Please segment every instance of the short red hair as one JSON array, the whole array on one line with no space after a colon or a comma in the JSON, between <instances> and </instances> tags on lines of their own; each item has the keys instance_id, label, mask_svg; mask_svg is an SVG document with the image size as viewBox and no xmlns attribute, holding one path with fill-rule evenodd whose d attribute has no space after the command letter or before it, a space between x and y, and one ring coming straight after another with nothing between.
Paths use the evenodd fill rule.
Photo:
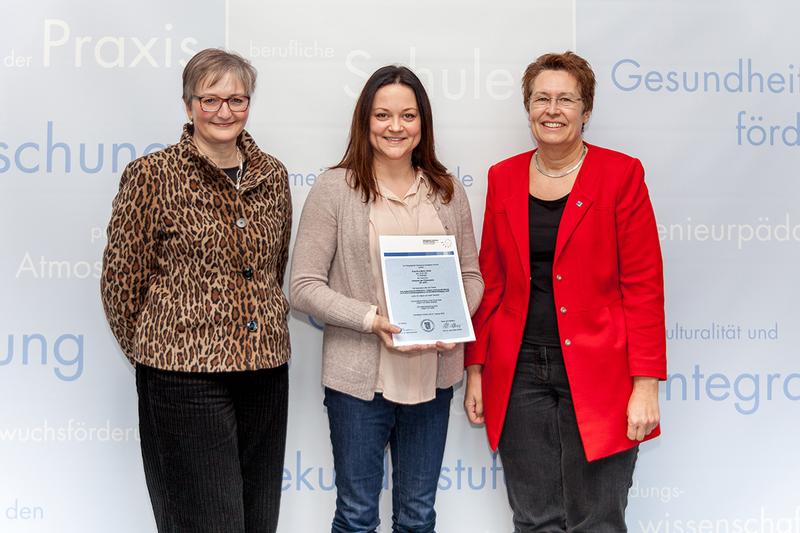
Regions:
<instances>
[{"instance_id":1,"label":"short red hair","mask_svg":"<svg viewBox=\"0 0 800 533\"><path fill-rule=\"evenodd\" d=\"M524 73L522 81L522 89L525 109L529 112L531 94L533 82L538 75L546 70L559 71L564 71L572 75L577 81L581 97L584 104L584 112L590 112L592 108L596 82L594 73L588 61L571 51L567 51L561 54L549 53L538 57L535 62L529 64Z\"/></svg>"}]
</instances>

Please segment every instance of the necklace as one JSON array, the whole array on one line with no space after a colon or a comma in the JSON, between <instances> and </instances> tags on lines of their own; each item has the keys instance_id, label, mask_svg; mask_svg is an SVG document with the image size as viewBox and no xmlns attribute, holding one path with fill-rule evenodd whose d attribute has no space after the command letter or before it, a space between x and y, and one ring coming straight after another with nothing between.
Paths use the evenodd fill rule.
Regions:
<instances>
[{"instance_id":1,"label":"necklace","mask_svg":"<svg viewBox=\"0 0 800 533\"><path fill-rule=\"evenodd\" d=\"M238 168L236 174L235 188L238 191L240 187L241 180L243 173L244 162L243 157L239 148L237 146L237 150Z\"/></svg>"},{"instance_id":2,"label":"necklace","mask_svg":"<svg viewBox=\"0 0 800 533\"><path fill-rule=\"evenodd\" d=\"M392 185L397 185L394 180L388 180L380 178L376 175L375 179L384 187L388 189L394 193L398 198L402 199L407 192L416 180L417 176L417 169L412 166L410 169L410 178L408 183L408 187L405 187L405 183L400 183L403 188L403 193L397 193L392 189Z\"/></svg>"},{"instance_id":3,"label":"necklace","mask_svg":"<svg viewBox=\"0 0 800 533\"><path fill-rule=\"evenodd\" d=\"M565 171L561 173L555 174L551 174L547 172L542 169L539 163L538 154L538 149L534 154L534 164L536 169L543 175L547 177L556 179L565 177L575 171L582 163L587 153L588 149L584 143L581 155L575 165Z\"/></svg>"},{"instance_id":4,"label":"necklace","mask_svg":"<svg viewBox=\"0 0 800 533\"><path fill-rule=\"evenodd\" d=\"M239 147L237 145L236 150L236 154L238 163L238 167L235 175L235 179L234 184L237 192L240 188L241 179L243 175L244 165L244 161L243 156ZM195 143L195 146L200 154L207 158L210 162L219 168L221 167L209 156Z\"/></svg>"}]
</instances>

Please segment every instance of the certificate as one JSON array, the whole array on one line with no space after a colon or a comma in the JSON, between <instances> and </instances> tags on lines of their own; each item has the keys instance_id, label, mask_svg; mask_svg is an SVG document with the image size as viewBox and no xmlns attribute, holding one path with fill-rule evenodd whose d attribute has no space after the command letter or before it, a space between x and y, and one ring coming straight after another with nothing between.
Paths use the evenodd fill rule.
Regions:
<instances>
[{"instance_id":1,"label":"certificate","mask_svg":"<svg viewBox=\"0 0 800 533\"><path fill-rule=\"evenodd\" d=\"M435 235L431 236L380 236L380 251L384 290L390 323L402 328L401 332L393 335L394 345L433 344L438 341L449 342L466 342L476 340L465 296L455 238L451 235Z\"/></svg>"}]
</instances>

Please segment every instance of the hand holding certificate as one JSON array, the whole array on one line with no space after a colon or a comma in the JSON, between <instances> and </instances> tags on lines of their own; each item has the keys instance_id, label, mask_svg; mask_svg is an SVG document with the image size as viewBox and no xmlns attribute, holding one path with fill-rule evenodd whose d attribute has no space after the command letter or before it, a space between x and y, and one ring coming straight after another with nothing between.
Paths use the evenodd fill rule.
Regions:
<instances>
[{"instance_id":1,"label":"hand holding certificate","mask_svg":"<svg viewBox=\"0 0 800 533\"><path fill-rule=\"evenodd\" d=\"M401 332L393 335L394 346L466 342L475 340L472 324L464 292L459 260L454 236L446 235L428 236L380 236L381 261L384 288L390 323L402 328Z\"/></svg>"}]
</instances>

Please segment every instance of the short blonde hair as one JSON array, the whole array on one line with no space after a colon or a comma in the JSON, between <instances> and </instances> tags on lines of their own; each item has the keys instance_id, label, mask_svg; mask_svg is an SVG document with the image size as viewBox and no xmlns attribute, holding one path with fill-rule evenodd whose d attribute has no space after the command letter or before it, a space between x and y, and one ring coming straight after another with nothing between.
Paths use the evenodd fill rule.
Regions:
<instances>
[{"instance_id":1,"label":"short blonde hair","mask_svg":"<svg viewBox=\"0 0 800 533\"><path fill-rule=\"evenodd\" d=\"M218 82L225 74L232 72L242 83L248 96L254 92L257 74L255 69L248 60L237 54L218 49L209 48L201 51L194 55L185 66L182 76L183 82L183 99L187 106L190 106L194 92L201 83L212 85Z\"/></svg>"}]
</instances>

